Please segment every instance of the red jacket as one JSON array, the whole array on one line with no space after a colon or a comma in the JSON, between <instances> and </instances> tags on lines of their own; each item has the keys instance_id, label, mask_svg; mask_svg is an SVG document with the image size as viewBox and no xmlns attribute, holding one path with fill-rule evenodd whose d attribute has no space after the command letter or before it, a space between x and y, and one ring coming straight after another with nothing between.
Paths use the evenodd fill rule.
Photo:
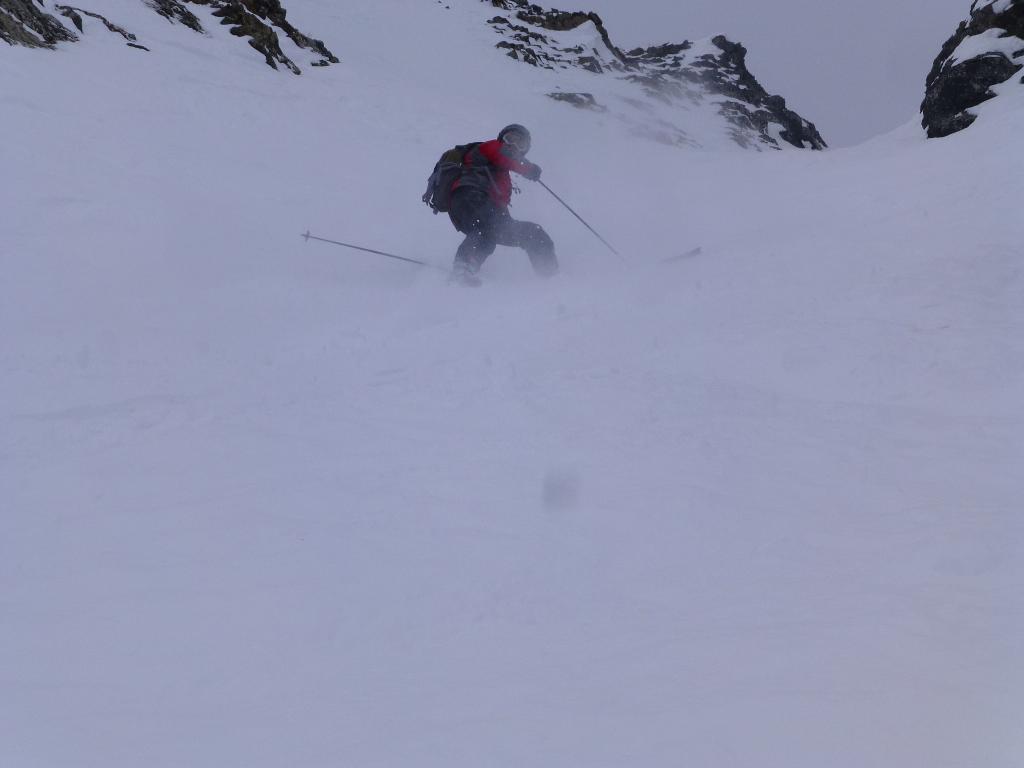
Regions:
<instances>
[{"instance_id":1,"label":"red jacket","mask_svg":"<svg viewBox=\"0 0 1024 768\"><path fill-rule=\"evenodd\" d=\"M513 171L525 176L535 165L517 157L513 151L500 140L494 139L480 144L468 153L464 160L464 170L459 179L453 184L452 191L465 187L473 187L486 189L492 201L500 207L505 208L510 204L512 192L512 182L508 172Z\"/></svg>"}]
</instances>

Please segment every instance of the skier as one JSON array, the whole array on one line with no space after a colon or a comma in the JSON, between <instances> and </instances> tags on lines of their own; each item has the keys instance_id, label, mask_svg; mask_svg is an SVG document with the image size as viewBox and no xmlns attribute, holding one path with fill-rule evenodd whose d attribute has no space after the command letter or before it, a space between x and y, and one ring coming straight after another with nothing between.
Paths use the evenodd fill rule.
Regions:
<instances>
[{"instance_id":1,"label":"skier","mask_svg":"<svg viewBox=\"0 0 1024 768\"><path fill-rule=\"evenodd\" d=\"M452 187L449 216L455 228L466 236L456 253L451 280L467 285L480 285L478 271L488 256L500 245L524 248L535 271L542 276L551 276L559 270L553 241L539 224L512 219L508 211L513 187L509 172L513 171L533 181L540 180L541 167L524 159L531 146L531 136L526 128L518 124L511 124L502 129L496 139L483 142L472 148L464 157L462 171Z\"/></svg>"}]
</instances>

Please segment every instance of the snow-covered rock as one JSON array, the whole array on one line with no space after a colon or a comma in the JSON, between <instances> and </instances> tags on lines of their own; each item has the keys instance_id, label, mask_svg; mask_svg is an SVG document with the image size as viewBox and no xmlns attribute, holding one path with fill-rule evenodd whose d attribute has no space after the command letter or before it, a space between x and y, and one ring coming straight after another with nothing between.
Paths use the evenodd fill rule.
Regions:
<instances>
[{"instance_id":1,"label":"snow-covered rock","mask_svg":"<svg viewBox=\"0 0 1024 768\"><path fill-rule=\"evenodd\" d=\"M0 40L15 45L52 48L57 42L77 40L76 36L62 25L56 18L38 8L33 0L0 0Z\"/></svg>"},{"instance_id":2,"label":"snow-covered rock","mask_svg":"<svg viewBox=\"0 0 1024 768\"><path fill-rule=\"evenodd\" d=\"M996 86L1013 81L1024 65L1024 0L975 0L968 19L962 22L955 33L944 45L927 79L925 99L921 106L923 126L931 138L947 136L971 125L977 117L974 108L997 95Z\"/></svg>"},{"instance_id":3,"label":"snow-covered rock","mask_svg":"<svg viewBox=\"0 0 1024 768\"><path fill-rule=\"evenodd\" d=\"M180 23L200 34L205 33L202 23L193 10L197 6L209 8L222 24L230 26L232 35L248 39L249 44L263 55L267 64L276 69L279 64L299 75L302 70L282 51L277 31L283 32L298 48L310 51L321 58L311 62L311 66L323 66L340 61L321 41L304 34L286 20L287 12L280 0L138 0L172 23ZM98 20L109 31L118 34L132 47L149 50L146 46L138 43L138 36L118 23L109 14L97 13L94 7L83 8L51 3L45 0L0 0L0 39L12 44L51 48L60 42L75 42L79 37L61 22L58 17L66 18L83 35L87 30L87 19Z\"/></svg>"},{"instance_id":4,"label":"snow-covered rock","mask_svg":"<svg viewBox=\"0 0 1024 768\"><path fill-rule=\"evenodd\" d=\"M634 114L625 118L638 123L639 130L665 143L701 144L686 127L685 111L707 102L726 120L731 138L740 146L754 148L793 146L799 148L822 149L827 145L813 124L788 108L783 97L769 94L746 67L746 48L720 35L697 43L689 41L624 51L615 46L598 13L549 11L524 0L483 0L508 13L492 17L489 22L502 39L496 44L512 58L538 67L556 70L581 70L631 83L634 87L609 98L632 103ZM577 107L606 112L604 101L590 92L568 93L560 89L548 95ZM605 89L601 81L594 80L594 89ZM637 122L635 111L643 112L645 117Z\"/></svg>"}]
</instances>

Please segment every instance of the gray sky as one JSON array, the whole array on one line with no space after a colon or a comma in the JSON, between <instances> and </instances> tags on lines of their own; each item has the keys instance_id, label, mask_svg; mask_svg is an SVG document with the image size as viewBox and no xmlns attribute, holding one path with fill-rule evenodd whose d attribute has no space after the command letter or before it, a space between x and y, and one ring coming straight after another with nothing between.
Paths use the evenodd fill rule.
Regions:
<instances>
[{"instance_id":1,"label":"gray sky","mask_svg":"<svg viewBox=\"0 0 1024 768\"><path fill-rule=\"evenodd\" d=\"M942 45L969 12L971 0L770 0L745 0L562 0L557 7L597 11L604 19L614 42L623 49L723 34L748 47L748 67L769 92L784 95L790 107L815 123L830 146L851 145L894 128L916 116L923 96L926 76Z\"/></svg>"}]
</instances>

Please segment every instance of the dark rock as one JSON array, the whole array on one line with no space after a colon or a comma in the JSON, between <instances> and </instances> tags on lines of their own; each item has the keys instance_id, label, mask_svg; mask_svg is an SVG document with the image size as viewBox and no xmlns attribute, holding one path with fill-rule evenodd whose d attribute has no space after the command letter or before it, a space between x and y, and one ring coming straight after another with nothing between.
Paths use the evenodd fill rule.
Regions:
<instances>
[{"instance_id":1,"label":"dark rock","mask_svg":"<svg viewBox=\"0 0 1024 768\"><path fill-rule=\"evenodd\" d=\"M612 42L602 19L597 13L567 12L545 9L526 0L484 0L497 8L514 12L517 19L541 29L556 32L571 31L588 22L593 23L603 42L604 53L609 54L618 63L625 63L625 56ZM514 50L519 56L512 56L537 66L552 68L575 56L574 64L597 73L604 72L598 56L592 56L581 48L559 49L552 54L544 54L535 49L527 56L521 47L532 42L554 47L548 38L531 30L527 27L514 25L506 17L498 16L489 21L495 25L505 25L516 33L519 44Z\"/></svg>"},{"instance_id":2,"label":"dark rock","mask_svg":"<svg viewBox=\"0 0 1024 768\"><path fill-rule=\"evenodd\" d=\"M162 16L172 22L180 23L194 31L202 33L204 31L200 21L180 0L146 0L146 4Z\"/></svg>"},{"instance_id":3,"label":"dark rock","mask_svg":"<svg viewBox=\"0 0 1024 768\"><path fill-rule=\"evenodd\" d=\"M555 100L564 102L581 109L585 109L598 112L603 112L607 111L605 107L599 104L593 95L589 93L575 93L558 91L547 94L549 97Z\"/></svg>"},{"instance_id":4,"label":"dark rock","mask_svg":"<svg viewBox=\"0 0 1024 768\"><path fill-rule=\"evenodd\" d=\"M328 49L322 41L303 34L286 20L287 12L279 0L238 0L240 4L261 19L269 20L272 24L282 30L298 47L318 54L329 63L338 63L339 59Z\"/></svg>"},{"instance_id":5,"label":"dark rock","mask_svg":"<svg viewBox=\"0 0 1024 768\"><path fill-rule=\"evenodd\" d=\"M80 32L83 31L83 21L81 17L83 15L96 19L102 22L108 30L122 36L130 43L134 43L137 39L136 35L128 32L120 26L114 24L101 15L78 8L62 5L56 5L55 9L64 16L70 18Z\"/></svg>"},{"instance_id":6,"label":"dark rock","mask_svg":"<svg viewBox=\"0 0 1024 768\"><path fill-rule=\"evenodd\" d=\"M230 26L232 34L248 39L249 44L263 55L267 64L275 68L281 65L298 75L302 70L282 52L276 29L280 30L300 48L311 51L319 57L311 66L323 67L340 61L321 41L301 32L287 20L287 12L280 0L144 0L145 4L172 23L179 23L198 33L205 33L202 24L189 7L197 5L209 7L222 23ZM33 0L0 0L0 39L10 43L41 47L53 47L57 42L78 40L76 36L53 17L39 10ZM84 29L83 16L95 18L103 22L108 29L122 35L130 44L136 41L135 36L102 16L82 8L59 5L57 11L68 18L80 32Z\"/></svg>"},{"instance_id":7,"label":"dark rock","mask_svg":"<svg viewBox=\"0 0 1024 768\"><path fill-rule=\"evenodd\" d=\"M793 146L821 150L827 146L816 127L788 108L783 97L768 94L746 67L746 49L741 44L732 42L723 36L717 36L711 41L722 53L717 56L705 54L690 66L702 73L704 84L712 91L734 99L722 105L721 112L737 128L756 131L764 143L775 143L769 132L770 123L781 125L780 137ZM745 143L733 134L739 144Z\"/></svg>"},{"instance_id":8,"label":"dark rock","mask_svg":"<svg viewBox=\"0 0 1024 768\"><path fill-rule=\"evenodd\" d=\"M31 47L53 48L58 42L75 42L78 38L54 17L40 10L32 0L0 0L0 39L9 44Z\"/></svg>"},{"instance_id":9,"label":"dark rock","mask_svg":"<svg viewBox=\"0 0 1024 768\"><path fill-rule=\"evenodd\" d=\"M61 14L70 19L80 33L84 31L84 23L80 14L74 8L57 6L57 10L61 12Z\"/></svg>"},{"instance_id":10,"label":"dark rock","mask_svg":"<svg viewBox=\"0 0 1024 768\"><path fill-rule=\"evenodd\" d=\"M662 62L692 48L692 43L687 40L679 44L667 44L645 48L637 48L628 52L627 55L630 59L637 61L645 61L654 60Z\"/></svg>"},{"instance_id":11,"label":"dark rock","mask_svg":"<svg viewBox=\"0 0 1024 768\"><path fill-rule=\"evenodd\" d=\"M295 74L301 74L300 68L283 53L274 27L280 29L300 48L312 51L322 57L315 65L322 66L340 61L320 40L304 35L287 20L287 12L279 0L190 0L195 3L214 7L214 15L222 19L222 24L230 25L232 35L249 38L249 44L263 55L268 65L276 69L278 64L282 64Z\"/></svg>"},{"instance_id":12,"label":"dark rock","mask_svg":"<svg viewBox=\"0 0 1024 768\"><path fill-rule=\"evenodd\" d=\"M271 26L263 22L256 14L249 12L243 3L236 0L218 3L213 15L222 19L221 23L230 26L231 34L249 39L249 45L262 54L267 64L276 69L279 62L296 74L301 74L300 68L283 53L276 33Z\"/></svg>"},{"instance_id":13,"label":"dark rock","mask_svg":"<svg viewBox=\"0 0 1024 768\"><path fill-rule=\"evenodd\" d=\"M921 106L922 124L930 138L945 137L970 126L978 116L969 110L996 96L991 87L1006 82L1024 67L1024 61L1018 62L1024 55L1024 48L1008 56L1000 50L987 51L966 60L952 61L953 53L968 38L994 30L999 32L998 38L1014 37L1024 39L1024 0L1013 0L1006 10L996 12L992 4L974 1L969 18L960 24L953 36L944 44L926 80L926 94Z\"/></svg>"}]
</instances>

